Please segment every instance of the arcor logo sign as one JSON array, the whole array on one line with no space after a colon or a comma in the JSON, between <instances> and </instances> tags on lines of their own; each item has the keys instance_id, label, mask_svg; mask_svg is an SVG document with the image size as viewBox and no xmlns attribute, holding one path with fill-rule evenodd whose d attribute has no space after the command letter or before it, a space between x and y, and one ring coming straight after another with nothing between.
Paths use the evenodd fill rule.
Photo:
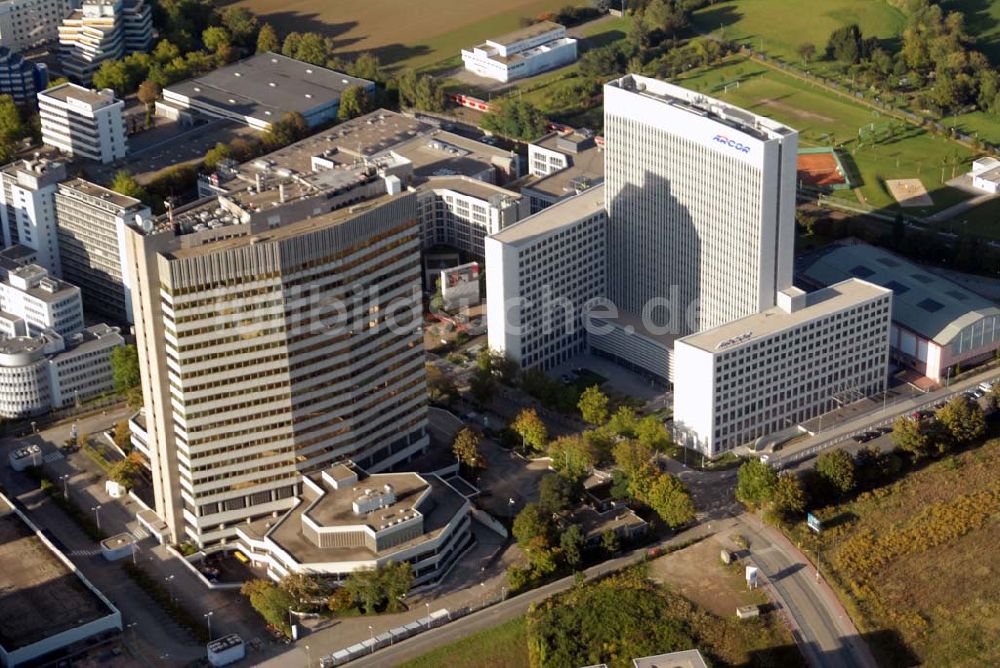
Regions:
<instances>
[{"instance_id":1,"label":"arcor logo sign","mask_svg":"<svg viewBox=\"0 0 1000 668\"><path fill-rule=\"evenodd\" d=\"M723 135L716 135L714 138L715 141L721 143L741 152L746 153L750 153L750 147L727 137Z\"/></svg>"}]
</instances>

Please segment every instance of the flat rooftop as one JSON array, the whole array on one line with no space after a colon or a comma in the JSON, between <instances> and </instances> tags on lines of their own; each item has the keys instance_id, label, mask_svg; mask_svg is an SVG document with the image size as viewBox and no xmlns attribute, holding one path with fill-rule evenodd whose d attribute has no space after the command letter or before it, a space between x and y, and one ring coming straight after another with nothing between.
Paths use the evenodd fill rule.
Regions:
<instances>
[{"instance_id":1,"label":"flat rooftop","mask_svg":"<svg viewBox=\"0 0 1000 668\"><path fill-rule=\"evenodd\" d=\"M709 668L699 650L695 649L682 651L674 652L658 655L633 659L634 668Z\"/></svg>"},{"instance_id":2,"label":"flat rooftop","mask_svg":"<svg viewBox=\"0 0 1000 668\"><path fill-rule=\"evenodd\" d=\"M822 316L850 308L862 302L889 294L890 290L860 279L849 279L805 295L805 305L798 310L787 312L776 306L759 313L753 314L705 331L684 337L680 341L713 353L720 351L719 344L740 336L740 345L727 346L725 350L734 350L747 345L763 337L792 328Z\"/></svg>"},{"instance_id":3,"label":"flat rooftop","mask_svg":"<svg viewBox=\"0 0 1000 668\"><path fill-rule=\"evenodd\" d=\"M376 531L387 518L397 517L401 514L415 508L422 494L430 488L429 484L416 473L388 473L374 475L361 479L349 489L341 489L328 491L304 513L322 527L366 525ZM352 505L355 500L362 496L367 489L380 490L386 485L390 485L394 491L396 499L393 503L369 513L359 514L354 513Z\"/></svg>"},{"instance_id":4,"label":"flat rooftop","mask_svg":"<svg viewBox=\"0 0 1000 668\"><path fill-rule=\"evenodd\" d=\"M115 612L37 536L30 526L16 513L6 500L0 497L0 561L4 566L0 571L0 645L9 652L38 642L46 638L78 627L110 615Z\"/></svg>"},{"instance_id":5,"label":"flat rooftop","mask_svg":"<svg viewBox=\"0 0 1000 668\"><path fill-rule=\"evenodd\" d=\"M65 338L67 349L53 356L52 361L58 364L68 361L97 350L104 349L109 342L125 344L118 328L101 323L86 328Z\"/></svg>"},{"instance_id":6,"label":"flat rooftop","mask_svg":"<svg viewBox=\"0 0 1000 668\"><path fill-rule=\"evenodd\" d=\"M578 195L569 198L552 205L533 215L505 228L499 232L489 237L503 243L519 246L528 244L557 231L563 226L574 223L591 215L604 211L604 201L605 189L602 184L591 188Z\"/></svg>"},{"instance_id":7,"label":"flat rooftop","mask_svg":"<svg viewBox=\"0 0 1000 668\"><path fill-rule=\"evenodd\" d=\"M428 178L416 184L419 190L433 189L447 189L465 195L478 198L484 200L488 200L493 197L510 197L514 199L520 199L520 194L486 182L467 177L440 176Z\"/></svg>"},{"instance_id":8,"label":"flat rooftop","mask_svg":"<svg viewBox=\"0 0 1000 668\"><path fill-rule=\"evenodd\" d=\"M343 91L354 85L370 86L372 82L275 53L269 52L256 55L197 77L168 86L166 91L186 97L201 104L224 109L229 112L272 122L280 121L288 112L299 112L307 116L309 111L338 100Z\"/></svg>"},{"instance_id":9,"label":"flat rooftop","mask_svg":"<svg viewBox=\"0 0 1000 668\"><path fill-rule=\"evenodd\" d=\"M64 102L70 99L85 103L93 107L98 108L110 105L119 102L111 92L97 91L71 83L64 83L39 93L40 96L49 97Z\"/></svg>"},{"instance_id":10,"label":"flat rooftop","mask_svg":"<svg viewBox=\"0 0 1000 668\"><path fill-rule=\"evenodd\" d=\"M531 25L515 30L494 38L488 39L487 42L506 46L525 40L531 39L562 28L562 25L551 21L541 21Z\"/></svg>"},{"instance_id":11,"label":"flat rooftop","mask_svg":"<svg viewBox=\"0 0 1000 668\"><path fill-rule=\"evenodd\" d=\"M124 195L81 178L75 178L63 182L59 184L59 191L68 190L72 190L87 196L97 198L114 205L122 209L139 208L146 206L138 199Z\"/></svg>"},{"instance_id":12,"label":"flat rooftop","mask_svg":"<svg viewBox=\"0 0 1000 668\"><path fill-rule=\"evenodd\" d=\"M762 140L779 139L785 136L795 134L795 130L766 117L691 90L653 78L630 74L605 85L617 88L658 101L695 115L706 117Z\"/></svg>"},{"instance_id":13,"label":"flat rooftop","mask_svg":"<svg viewBox=\"0 0 1000 668\"><path fill-rule=\"evenodd\" d=\"M578 186L589 184L601 184L604 179L604 151L596 145L592 145L576 153L567 153L570 163L568 167L552 174L542 177L537 177L524 183L521 190L530 190L554 197L562 198L575 193ZM545 147L560 150L554 146L545 145Z\"/></svg>"}]
</instances>

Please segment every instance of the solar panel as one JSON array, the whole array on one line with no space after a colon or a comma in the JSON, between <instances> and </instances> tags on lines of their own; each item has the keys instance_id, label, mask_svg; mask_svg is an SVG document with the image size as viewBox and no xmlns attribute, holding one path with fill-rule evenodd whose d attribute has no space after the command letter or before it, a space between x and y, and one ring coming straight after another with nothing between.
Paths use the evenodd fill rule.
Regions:
<instances>
[{"instance_id":1,"label":"solar panel","mask_svg":"<svg viewBox=\"0 0 1000 668\"><path fill-rule=\"evenodd\" d=\"M895 294L900 295L904 294L910 290L909 286L902 284L894 280L885 283L884 287L891 289Z\"/></svg>"},{"instance_id":2,"label":"solar panel","mask_svg":"<svg viewBox=\"0 0 1000 668\"><path fill-rule=\"evenodd\" d=\"M944 308L944 305L939 302L930 298L926 298L917 304L920 308L930 313L934 313Z\"/></svg>"},{"instance_id":3,"label":"solar panel","mask_svg":"<svg viewBox=\"0 0 1000 668\"><path fill-rule=\"evenodd\" d=\"M863 265L859 265L851 269L850 272L852 276L860 278L866 278L872 276L875 272L867 267Z\"/></svg>"}]
</instances>

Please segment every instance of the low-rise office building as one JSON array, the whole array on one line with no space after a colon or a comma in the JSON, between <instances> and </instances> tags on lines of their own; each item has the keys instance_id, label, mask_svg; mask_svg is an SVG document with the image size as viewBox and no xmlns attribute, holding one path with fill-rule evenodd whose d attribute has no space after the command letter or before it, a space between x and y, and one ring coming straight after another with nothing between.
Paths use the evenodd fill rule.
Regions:
<instances>
[{"instance_id":1,"label":"low-rise office building","mask_svg":"<svg viewBox=\"0 0 1000 668\"><path fill-rule=\"evenodd\" d=\"M139 200L77 178L59 184L55 198L58 227L58 239L62 276L82 289L84 302L88 310L99 313L118 322L133 322L130 296L128 266L125 260L124 230L127 225L142 226L151 219L151 210Z\"/></svg>"},{"instance_id":2,"label":"low-rise office building","mask_svg":"<svg viewBox=\"0 0 1000 668\"><path fill-rule=\"evenodd\" d=\"M200 76L170 85L163 90L163 99L157 103L157 114L178 119L190 110L214 117L233 119L260 130L266 130L292 112L300 113L311 128L336 119L339 109L340 97L347 88L359 86L370 93L376 91L374 82L267 51Z\"/></svg>"},{"instance_id":3,"label":"low-rise office building","mask_svg":"<svg viewBox=\"0 0 1000 668\"><path fill-rule=\"evenodd\" d=\"M17 418L39 415L53 409L65 407L113 391L114 385L110 361L111 351L125 344L119 330L100 323L64 338L51 330L35 335L26 335L0 339L0 417Z\"/></svg>"},{"instance_id":4,"label":"low-rise office building","mask_svg":"<svg viewBox=\"0 0 1000 668\"><path fill-rule=\"evenodd\" d=\"M128 148L123 114L124 102L117 99L111 90L94 91L69 82L49 89L38 94L39 110L43 143L74 157L105 163L113 162L126 156Z\"/></svg>"},{"instance_id":5,"label":"low-rise office building","mask_svg":"<svg viewBox=\"0 0 1000 668\"><path fill-rule=\"evenodd\" d=\"M45 268L35 264L21 265L4 257L0 259L0 337L35 335L50 329L60 336L67 337L81 330L84 324L80 288L50 276Z\"/></svg>"},{"instance_id":6,"label":"low-rise office building","mask_svg":"<svg viewBox=\"0 0 1000 668\"><path fill-rule=\"evenodd\" d=\"M4 246L19 244L36 251L35 261L55 276L61 275L57 235L55 196L58 184L68 178L65 163L44 159L34 159L11 162L0 169L0 224Z\"/></svg>"},{"instance_id":7,"label":"low-rise office building","mask_svg":"<svg viewBox=\"0 0 1000 668\"><path fill-rule=\"evenodd\" d=\"M10 499L0 494L0 562L4 565L0 572L0 589L3 593L0 608L0 665L11 667L35 665L55 665L120 638L122 627L121 613L39 529Z\"/></svg>"},{"instance_id":8,"label":"low-rise office building","mask_svg":"<svg viewBox=\"0 0 1000 668\"><path fill-rule=\"evenodd\" d=\"M496 233L527 215L527 202L519 194L485 182L467 177L440 176L427 179L418 185L418 205L424 232L424 248L440 244L447 245L480 259L485 256L484 237Z\"/></svg>"},{"instance_id":9,"label":"low-rise office building","mask_svg":"<svg viewBox=\"0 0 1000 668\"><path fill-rule=\"evenodd\" d=\"M888 382L889 338L893 291L858 279L850 279L808 294L795 287L778 292L778 306L677 340L674 347L674 437L680 442L713 457L721 453L783 431L847 403L884 392Z\"/></svg>"},{"instance_id":10,"label":"low-rise office building","mask_svg":"<svg viewBox=\"0 0 1000 668\"><path fill-rule=\"evenodd\" d=\"M603 140L586 129L551 132L528 146L528 177L521 189L521 194L530 201L530 213L535 213L548 206L579 193L604 181L604 167Z\"/></svg>"},{"instance_id":11,"label":"low-rise office building","mask_svg":"<svg viewBox=\"0 0 1000 668\"><path fill-rule=\"evenodd\" d=\"M131 53L148 51L152 46L154 35L152 19L152 5L143 0L84 0L82 4L64 19L58 30L60 49L60 64L67 76L80 83L89 85L94 74L105 60L118 60Z\"/></svg>"},{"instance_id":12,"label":"low-rise office building","mask_svg":"<svg viewBox=\"0 0 1000 668\"><path fill-rule=\"evenodd\" d=\"M577 40L568 36L564 26L550 21L542 21L484 42L461 52L465 69L479 76L504 82L530 76L574 62L577 57Z\"/></svg>"},{"instance_id":13,"label":"low-rise office building","mask_svg":"<svg viewBox=\"0 0 1000 668\"><path fill-rule=\"evenodd\" d=\"M450 569L457 559L474 541L471 530L470 502L447 482L434 474L401 473L361 474L342 463L321 472L303 477L302 496L293 508L277 520L267 519L237 526L237 537L241 548L254 564L264 567L272 578L279 580L289 573L307 573L333 581L342 580L355 571L372 569L394 562L409 562L414 570L413 586L435 582Z\"/></svg>"},{"instance_id":14,"label":"low-rise office building","mask_svg":"<svg viewBox=\"0 0 1000 668\"><path fill-rule=\"evenodd\" d=\"M21 54L6 47L0 46L0 94L10 95L18 106L33 106L36 102L37 94L46 88L49 81L48 70L45 64L27 60ZM0 27L0 35L2 35L2 27Z\"/></svg>"},{"instance_id":15,"label":"low-rise office building","mask_svg":"<svg viewBox=\"0 0 1000 668\"><path fill-rule=\"evenodd\" d=\"M972 186L987 193L994 194L1000 193L1000 160L994 157L983 157L973 161L972 170L968 173L972 180Z\"/></svg>"},{"instance_id":16,"label":"low-rise office building","mask_svg":"<svg viewBox=\"0 0 1000 668\"><path fill-rule=\"evenodd\" d=\"M967 369L995 358L1000 344L1000 310L994 302L966 288L884 249L863 244L833 246L800 260L799 277L802 282L813 287L825 286L854 277L891 289L894 295L890 340L892 360L936 382L944 382L960 368Z\"/></svg>"},{"instance_id":17,"label":"low-rise office building","mask_svg":"<svg viewBox=\"0 0 1000 668\"><path fill-rule=\"evenodd\" d=\"M587 334L583 317L591 303L604 295L607 215L604 205L604 187L598 186L558 203L485 239L488 337L490 347L507 355L525 369L537 368L548 370L587 350Z\"/></svg>"}]
</instances>

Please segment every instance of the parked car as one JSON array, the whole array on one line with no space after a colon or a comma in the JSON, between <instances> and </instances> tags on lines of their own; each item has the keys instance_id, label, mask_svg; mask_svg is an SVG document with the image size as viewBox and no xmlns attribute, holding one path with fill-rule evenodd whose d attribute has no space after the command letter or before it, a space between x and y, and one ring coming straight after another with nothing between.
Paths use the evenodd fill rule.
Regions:
<instances>
[{"instance_id":1,"label":"parked car","mask_svg":"<svg viewBox=\"0 0 1000 668\"><path fill-rule=\"evenodd\" d=\"M864 432L861 436L862 442L868 442L877 438L881 435L878 431L870 431Z\"/></svg>"},{"instance_id":2,"label":"parked car","mask_svg":"<svg viewBox=\"0 0 1000 668\"><path fill-rule=\"evenodd\" d=\"M862 434L854 434L851 438L857 443L864 443L864 435Z\"/></svg>"},{"instance_id":3,"label":"parked car","mask_svg":"<svg viewBox=\"0 0 1000 668\"><path fill-rule=\"evenodd\" d=\"M995 381L985 381L979 384L978 389L986 393L991 392L995 384Z\"/></svg>"}]
</instances>

